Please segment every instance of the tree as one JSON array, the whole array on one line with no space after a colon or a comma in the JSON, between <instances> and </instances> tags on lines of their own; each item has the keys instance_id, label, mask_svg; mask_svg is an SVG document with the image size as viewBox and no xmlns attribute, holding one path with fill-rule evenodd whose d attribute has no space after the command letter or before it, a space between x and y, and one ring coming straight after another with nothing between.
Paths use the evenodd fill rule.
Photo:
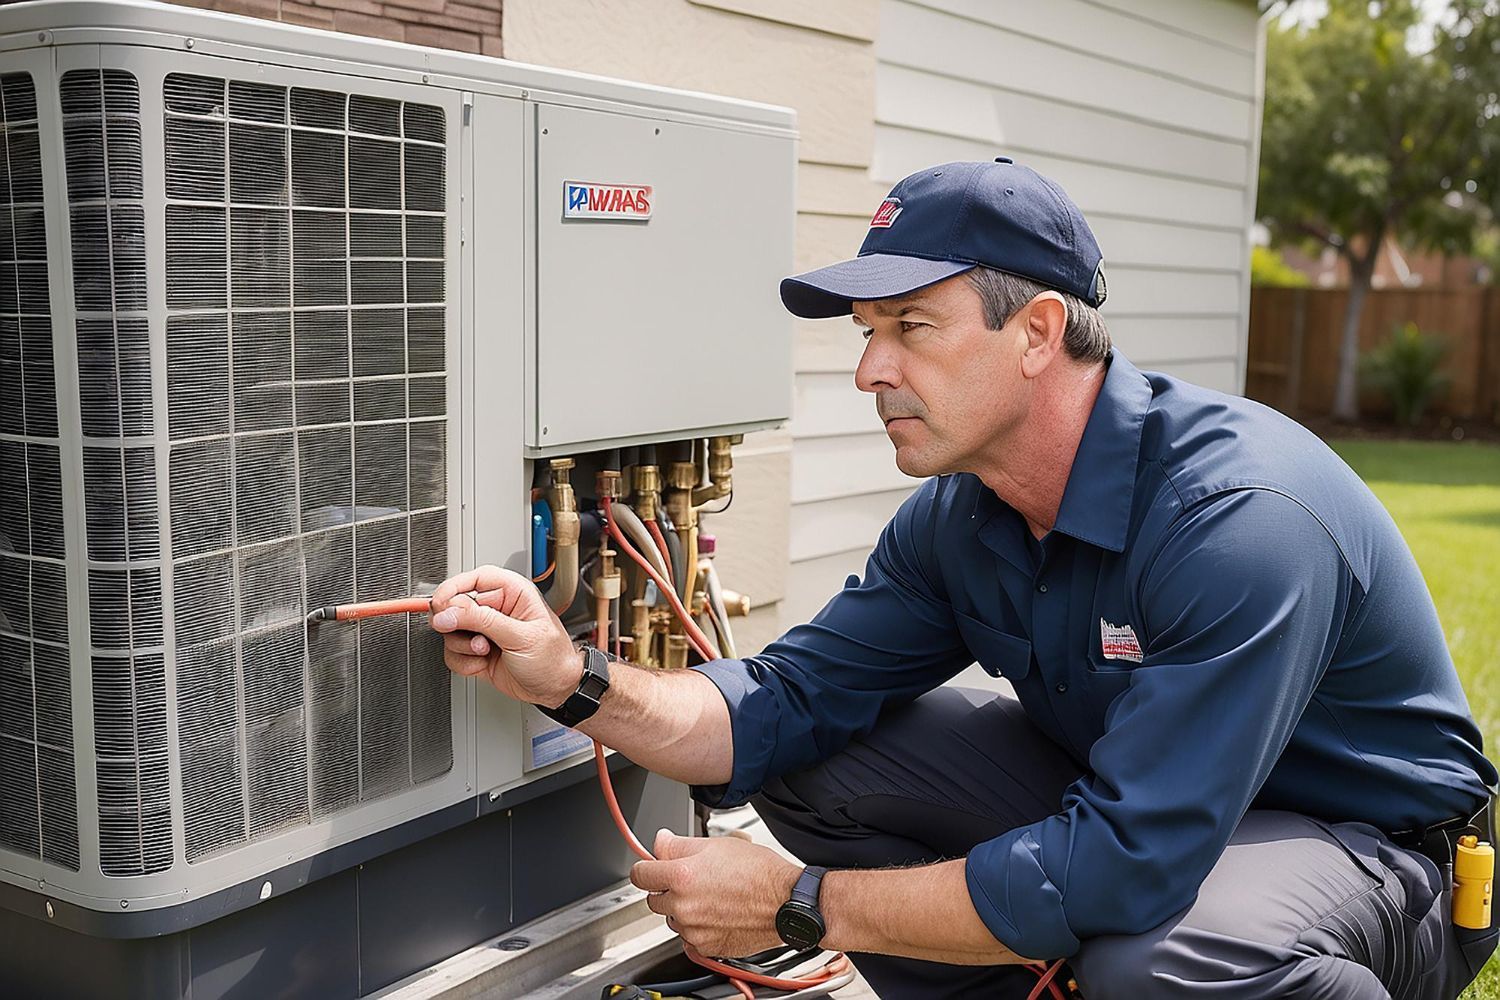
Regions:
<instances>
[{"instance_id":1,"label":"tree","mask_svg":"<svg viewBox=\"0 0 1500 1000\"><path fill-rule=\"evenodd\" d=\"M1456 0L1435 27L1430 46L1413 44L1423 20L1413 0L1328 0L1326 14L1313 25L1273 22L1268 31L1258 212L1276 242L1332 247L1347 261L1351 291L1342 326L1334 416L1348 421L1358 418L1358 327L1381 245L1389 237L1405 246L1451 253L1466 252L1493 218L1500 189L1500 0Z\"/></svg>"}]
</instances>

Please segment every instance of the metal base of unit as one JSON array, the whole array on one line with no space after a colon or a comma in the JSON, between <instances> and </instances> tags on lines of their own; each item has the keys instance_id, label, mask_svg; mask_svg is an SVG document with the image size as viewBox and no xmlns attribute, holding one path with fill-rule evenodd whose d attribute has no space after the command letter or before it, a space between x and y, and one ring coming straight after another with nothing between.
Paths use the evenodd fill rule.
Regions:
<instances>
[{"instance_id":1,"label":"metal base of unit","mask_svg":"<svg viewBox=\"0 0 1500 1000\"><path fill-rule=\"evenodd\" d=\"M635 859L615 830L594 781L581 780L517 804L483 802L487 813L459 826L330 874L288 893L183 931L143 938L90 937L11 910L0 909L0 978L6 997L216 1000L221 997L335 1000L368 995L485 940L621 881ZM684 787L630 765L615 770L614 780L624 813L643 837L663 826L687 834L690 811Z\"/></svg>"}]
</instances>

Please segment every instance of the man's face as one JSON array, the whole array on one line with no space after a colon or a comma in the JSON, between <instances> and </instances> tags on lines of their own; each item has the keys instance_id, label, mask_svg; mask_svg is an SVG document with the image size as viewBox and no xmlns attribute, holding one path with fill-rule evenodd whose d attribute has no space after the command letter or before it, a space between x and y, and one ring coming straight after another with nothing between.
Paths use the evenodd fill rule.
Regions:
<instances>
[{"instance_id":1,"label":"man's face","mask_svg":"<svg viewBox=\"0 0 1500 1000\"><path fill-rule=\"evenodd\" d=\"M859 389L876 394L877 410L896 449L896 464L903 473L918 477L973 470L979 452L1000 445L1025 412L1030 391L1019 364L1025 341L1015 316L999 331L986 328L981 301L965 275L959 275L901 298L854 303L854 322L865 332L867 344L854 378Z\"/></svg>"}]
</instances>

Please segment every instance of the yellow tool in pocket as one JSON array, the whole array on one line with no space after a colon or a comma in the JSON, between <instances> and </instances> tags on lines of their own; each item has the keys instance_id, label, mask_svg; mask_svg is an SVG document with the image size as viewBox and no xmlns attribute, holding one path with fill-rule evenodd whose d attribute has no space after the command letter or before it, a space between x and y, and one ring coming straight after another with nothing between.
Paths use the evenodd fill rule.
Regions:
<instances>
[{"instance_id":1,"label":"yellow tool in pocket","mask_svg":"<svg viewBox=\"0 0 1500 1000\"><path fill-rule=\"evenodd\" d=\"M1488 929L1491 925L1491 915L1494 868L1494 848L1487 842L1481 843L1475 835L1464 835L1458 839L1454 858L1452 910L1453 922L1457 926L1469 929Z\"/></svg>"}]
</instances>

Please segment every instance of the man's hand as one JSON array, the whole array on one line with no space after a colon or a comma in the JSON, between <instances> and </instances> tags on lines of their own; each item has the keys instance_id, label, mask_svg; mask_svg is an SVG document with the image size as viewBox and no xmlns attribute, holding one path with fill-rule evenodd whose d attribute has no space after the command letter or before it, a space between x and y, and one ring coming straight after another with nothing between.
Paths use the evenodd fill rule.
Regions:
<instances>
[{"instance_id":1,"label":"man's hand","mask_svg":"<svg viewBox=\"0 0 1500 1000\"><path fill-rule=\"evenodd\" d=\"M464 676L484 675L499 691L517 700L556 708L574 692L582 676L582 661L560 621L531 581L516 573L493 566L483 566L447 579L432 595L430 620L434 630L445 634L445 662L451 671ZM484 604L477 604L469 593L483 595Z\"/></svg>"},{"instance_id":2,"label":"man's hand","mask_svg":"<svg viewBox=\"0 0 1500 1000\"><path fill-rule=\"evenodd\" d=\"M659 860L637 862L631 870L631 882L652 894L646 899L651 910L668 917L668 925L702 955L718 957L743 957L783 944L775 929L775 912L789 897L802 869L769 849L734 837L712 838L679 837L664 829L658 833L653 850Z\"/></svg>"}]
</instances>

